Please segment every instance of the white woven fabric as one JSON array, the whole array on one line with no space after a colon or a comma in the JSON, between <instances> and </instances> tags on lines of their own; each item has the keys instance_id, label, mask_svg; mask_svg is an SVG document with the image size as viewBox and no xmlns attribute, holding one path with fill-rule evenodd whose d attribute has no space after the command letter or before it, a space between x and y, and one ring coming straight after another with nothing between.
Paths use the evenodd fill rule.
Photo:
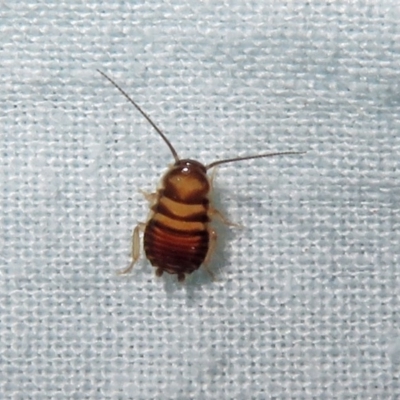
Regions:
<instances>
[{"instance_id":1,"label":"white woven fabric","mask_svg":"<svg viewBox=\"0 0 400 400\"><path fill-rule=\"evenodd\" d=\"M400 8L398 1L323 2L223 2L175 1L125 2L39 1L2 2L0 32L0 149L1 155L0 252L0 399L399 399L400 391L399 151L400 147ZM206 163L222 158L272 151L308 151L305 155L265 159L220 166L215 182L215 204L233 221L245 226L241 230L218 225L219 245L210 267L218 277L214 283L202 269L180 285L173 276L154 277L154 270L143 256L130 275L118 276L115 272L129 265L132 228L147 217L148 205L138 189L152 192L172 158L168 148L139 113L96 69L107 72L133 97L167 135L182 158L194 158Z\"/></svg>"}]
</instances>

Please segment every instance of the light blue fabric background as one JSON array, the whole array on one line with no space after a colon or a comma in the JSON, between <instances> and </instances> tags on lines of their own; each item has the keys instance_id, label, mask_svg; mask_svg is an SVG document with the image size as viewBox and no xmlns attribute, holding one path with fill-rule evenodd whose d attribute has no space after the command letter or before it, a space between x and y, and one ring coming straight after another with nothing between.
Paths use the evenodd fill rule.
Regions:
<instances>
[{"instance_id":1,"label":"light blue fabric background","mask_svg":"<svg viewBox=\"0 0 400 400\"><path fill-rule=\"evenodd\" d=\"M398 1L316 2L273 2L255 1L203 2L194 1L104 2L11 1L0 4L0 162L1 184L0 289L0 398L10 399L400 399L400 278L399 255L400 49L400 7ZM95 69L109 73L161 127L181 155L208 163L217 159L269 151L304 150L308 154L238 163L218 168L214 202L232 220L244 226L241 230L218 225L219 245L211 266L218 276L214 283L202 269L180 285L171 275L158 279L144 256L129 275L117 276L116 271L129 265L132 227L147 218L148 204L138 190L153 191L172 158L167 147L138 112Z\"/></svg>"}]
</instances>

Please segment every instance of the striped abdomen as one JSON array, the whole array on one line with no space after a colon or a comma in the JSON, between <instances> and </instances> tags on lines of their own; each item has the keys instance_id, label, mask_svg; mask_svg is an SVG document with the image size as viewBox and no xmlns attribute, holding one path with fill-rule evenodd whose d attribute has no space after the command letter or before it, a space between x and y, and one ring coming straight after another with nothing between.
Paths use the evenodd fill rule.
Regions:
<instances>
[{"instance_id":1,"label":"striped abdomen","mask_svg":"<svg viewBox=\"0 0 400 400\"><path fill-rule=\"evenodd\" d=\"M209 245L209 234L207 225L208 219L207 213L208 205L208 199L203 199L203 204L187 204L174 201L162 195L152 209L154 214L147 224L144 235L144 247L146 255L153 266L157 267L157 275L161 275L165 272L178 275L178 280L184 280L185 274L190 274L201 266L206 256Z\"/></svg>"},{"instance_id":2,"label":"striped abdomen","mask_svg":"<svg viewBox=\"0 0 400 400\"><path fill-rule=\"evenodd\" d=\"M185 274L189 274L198 269L205 260L209 247L210 236L208 226L209 219L208 214L209 201L207 197L209 190L209 184L205 168L202 164L192 160L180 160L168 171L163 180L163 188L159 190L156 202L152 208L153 213L145 228L144 237L144 247L146 255L152 265L157 268L156 274L160 276L164 272L178 275L178 280L184 280Z\"/></svg>"}]
</instances>

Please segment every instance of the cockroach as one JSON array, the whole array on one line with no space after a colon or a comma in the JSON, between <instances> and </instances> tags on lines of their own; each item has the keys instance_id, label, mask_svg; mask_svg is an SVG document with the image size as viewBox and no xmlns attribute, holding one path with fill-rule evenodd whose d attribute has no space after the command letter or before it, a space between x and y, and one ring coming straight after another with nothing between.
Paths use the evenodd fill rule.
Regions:
<instances>
[{"instance_id":1,"label":"cockroach","mask_svg":"<svg viewBox=\"0 0 400 400\"><path fill-rule=\"evenodd\" d=\"M156 274L159 278L164 272L177 275L178 281L185 281L185 276L192 273L203 265L212 277L214 276L207 265L214 250L218 234L209 225L213 216L217 217L226 224L230 224L219 211L210 204L209 194L212 187L213 177L208 177L207 172L218 165L240 161L284 155L304 154L303 152L289 151L254 155L218 160L206 165L191 159L182 159L178 156L177 152L165 135L139 106L121 87L102 71L98 70L101 75L111 82L141 114L161 137L169 148L175 161L162 178L160 188L154 193L144 195L151 204L151 211L146 223L140 223L134 228L132 242L132 260L129 266L119 273L124 274L130 272L140 256L140 232L144 232L143 239L144 250L147 258L156 270Z\"/></svg>"}]
</instances>

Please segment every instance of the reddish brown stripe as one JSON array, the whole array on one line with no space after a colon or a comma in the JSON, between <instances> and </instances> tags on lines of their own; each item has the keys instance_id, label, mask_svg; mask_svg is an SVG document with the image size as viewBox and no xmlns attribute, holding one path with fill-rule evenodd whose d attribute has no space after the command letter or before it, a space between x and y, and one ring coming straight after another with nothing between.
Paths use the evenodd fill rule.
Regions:
<instances>
[{"instance_id":1,"label":"reddish brown stripe","mask_svg":"<svg viewBox=\"0 0 400 400\"><path fill-rule=\"evenodd\" d=\"M150 221L145 231L144 240L144 246L147 257L153 265L165 270L166 272L179 274L183 273L190 273L199 268L206 256L208 248L209 236L206 230L198 235L188 235L185 233L175 232L171 232L159 226L157 226Z\"/></svg>"},{"instance_id":2,"label":"reddish brown stripe","mask_svg":"<svg viewBox=\"0 0 400 400\"><path fill-rule=\"evenodd\" d=\"M170 191L173 189L170 187L166 188L163 188L158 191L159 197L164 196L172 200L177 200L175 199L179 198L174 191ZM207 207L209 204L209 199L206 197L200 197L202 198L197 197L190 200L188 198L185 202L185 204L193 205L195 204L199 204L203 205ZM208 191L204 194L207 195Z\"/></svg>"},{"instance_id":3,"label":"reddish brown stripe","mask_svg":"<svg viewBox=\"0 0 400 400\"><path fill-rule=\"evenodd\" d=\"M184 240L184 237L177 237L176 235L172 236L172 235L159 232L159 231L154 230L150 232L153 236L153 240L155 245L160 248L164 248L166 252L171 246L177 250L178 246L183 248L186 252L188 251L192 252L204 246L206 249L208 242L208 236L197 236L190 241ZM179 243L176 242L177 239L179 239Z\"/></svg>"},{"instance_id":4,"label":"reddish brown stripe","mask_svg":"<svg viewBox=\"0 0 400 400\"><path fill-rule=\"evenodd\" d=\"M206 223L210 221L206 210L202 211L203 212L194 213L190 215L183 216L179 216L173 213L165 204L158 202L157 204L152 207L152 209L154 212L162 214L166 216L180 221L193 222L199 222Z\"/></svg>"},{"instance_id":5,"label":"reddish brown stripe","mask_svg":"<svg viewBox=\"0 0 400 400\"><path fill-rule=\"evenodd\" d=\"M208 208L210 202L208 198L206 197L204 197L199 200L198 198L196 202L185 202L182 204L195 205L201 205L207 208ZM166 194L164 189L160 189L158 192L159 196L159 198L164 197L164 196L170 200L174 201L178 201L172 196L170 196Z\"/></svg>"},{"instance_id":6,"label":"reddish brown stripe","mask_svg":"<svg viewBox=\"0 0 400 400\"><path fill-rule=\"evenodd\" d=\"M186 248L185 246L172 246L171 242L167 243L163 243L159 240L153 241L153 246L150 252L153 253L163 254L165 255L169 253L173 250L174 256L180 256L184 258L195 256L198 254L202 254L207 253L208 243L203 242L198 242L197 246L196 246L195 250Z\"/></svg>"},{"instance_id":7,"label":"reddish brown stripe","mask_svg":"<svg viewBox=\"0 0 400 400\"><path fill-rule=\"evenodd\" d=\"M158 249L167 253L171 250L177 252L181 252L185 254L193 254L197 252L202 252L207 249L209 240L207 231L202 232L201 235L182 235L176 232L172 233L165 230L155 225L150 225L146 230L145 234L147 241L151 248Z\"/></svg>"},{"instance_id":8,"label":"reddish brown stripe","mask_svg":"<svg viewBox=\"0 0 400 400\"><path fill-rule=\"evenodd\" d=\"M176 235L177 234L181 236L182 237L193 237L199 235L207 235L207 230L205 225L204 224L204 229L188 230L175 229L172 227L168 226L161 222L156 220L152 220L148 222L150 223L155 227L157 227L163 231L172 235Z\"/></svg>"}]
</instances>

